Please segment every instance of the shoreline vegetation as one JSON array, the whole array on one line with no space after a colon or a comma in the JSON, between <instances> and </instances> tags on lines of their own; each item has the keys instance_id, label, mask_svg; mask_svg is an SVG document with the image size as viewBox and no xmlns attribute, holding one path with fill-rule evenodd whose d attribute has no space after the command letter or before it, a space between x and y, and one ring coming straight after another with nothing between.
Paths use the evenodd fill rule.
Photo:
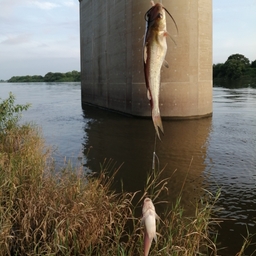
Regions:
<instances>
[{"instance_id":1,"label":"shoreline vegetation","mask_svg":"<svg viewBox=\"0 0 256 256\"><path fill-rule=\"evenodd\" d=\"M1 255L113 255L131 256L143 254L143 228L141 224L141 210L142 200L148 195L155 203L164 204L160 199L162 193L166 193L166 184L169 179L160 179L161 174L156 171L150 174L145 184L144 190L133 193L126 192L118 193L112 190L112 185L118 168L114 168L110 160L103 163L97 175L85 173L82 166L73 167L71 163L63 167L60 171L56 172L50 148L46 146L40 130L37 126L30 124L19 125L20 113L28 109L29 105L15 105L15 96L10 93L9 98L0 102L0 221L1 225L0 240L0 247ZM150 255L188 255L218 255L214 226L218 222L213 218L214 212L214 204L218 199L220 191L215 196L206 191L205 198L201 198L195 207L195 215L190 217L185 217L180 202L181 194L169 212L159 214L161 219L157 225L158 243L152 243ZM242 255L250 239L246 240L238 255Z\"/></svg>"},{"instance_id":2,"label":"shoreline vegetation","mask_svg":"<svg viewBox=\"0 0 256 256\"><path fill-rule=\"evenodd\" d=\"M28 76L30 75L24 76L14 76L10 78L7 82L14 83L20 82L18 83L25 82L80 82L81 80L80 76L80 72L74 70L69 72L64 73L56 72L49 72L44 76L38 75Z\"/></svg>"},{"instance_id":3,"label":"shoreline vegetation","mask_svg":"<svg viewBox=\"0 0 256 256\"><path fill-rule=\"evenodd\" d=\"M213 64L213 86L215 87L222 86L220 87L233 88L252 87L256 88L256 60L250 62L250 60L243 55L237 53L229 56L225 63L221 63ZM81 73L77 71L72 71L64 73L56 72L49 72L44 76L37 75L31 76L14 76L10 78L7 82L13 83L20 82L81 82ZM1 82L5 82L2 79Z\"/></svg>"},{"instance_id":4,"label":"shoreline vegetation","mask_svg":"<svg viewBox=\"0 0 256 256\"><path fill-rule=\"evenodd\" d=\"M214 86L218 87L219 86L229 88L238 88L251 87L256 88L256 60L250 62L250 60L243 55L236 53L238 54L233 54L229 56L225 63L213 64L213 82Z\"/></svg>"}]
</instances>

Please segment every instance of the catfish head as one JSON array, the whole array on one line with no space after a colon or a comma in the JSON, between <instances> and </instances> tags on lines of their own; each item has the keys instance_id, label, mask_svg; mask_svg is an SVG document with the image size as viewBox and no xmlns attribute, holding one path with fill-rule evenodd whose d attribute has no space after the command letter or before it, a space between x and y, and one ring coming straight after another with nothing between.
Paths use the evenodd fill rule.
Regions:
<instances>
[{"instance_id":1,"label":"catfish head","mask_svg":"<svg viewBox=\"0 0 256 256\"><path fill-rule=\"evenodd\" d=\"M152 27L159 30L165 31L166 29L166 19L165 12L170 16L173 21L177 31L178 33L178 28L176 23L174 19L167 9L160 3L153 4L155 3L152 0L152 7L145 13L144 18L146 20L147 24L147 28Z\"/></svg>"},{"instance_id":2,"label":"catfish head","mask_svg":"<svg viewBox=\"0 0 256 256\"><path fill-rule=\"evenodd\" d=\"M156 30L165 31L166 29L166 21L165 10L162 4L158 3L156 3L146 12L144 17L147 23L147 28Z\"/></svg>"}]
</instances>

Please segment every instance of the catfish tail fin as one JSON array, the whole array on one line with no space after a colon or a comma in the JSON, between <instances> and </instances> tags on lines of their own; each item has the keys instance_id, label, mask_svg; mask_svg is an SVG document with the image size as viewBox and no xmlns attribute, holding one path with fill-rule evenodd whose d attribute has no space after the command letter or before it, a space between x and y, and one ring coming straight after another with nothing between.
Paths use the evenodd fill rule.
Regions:
<instances>
[{"instance_id":1,"label":"catfish tail fin","mask_svg":"<svg viewBox=\"0 0 256 256\"><path fill-rule=\"evenodd\" d=\"M158 138L161 140L159 132L159 127L162 133L164 133L162 122L161 117L159 111L157 113L153 113L157 111L152 111L152 117L154 125Z\"/></svg>"}]
</instances>

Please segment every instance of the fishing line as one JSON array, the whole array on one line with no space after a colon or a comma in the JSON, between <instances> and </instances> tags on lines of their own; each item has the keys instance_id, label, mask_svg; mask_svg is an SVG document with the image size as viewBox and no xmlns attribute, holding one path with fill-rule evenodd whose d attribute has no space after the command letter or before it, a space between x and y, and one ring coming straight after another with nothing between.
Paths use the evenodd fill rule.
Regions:
<instances>
[{"instance_id":1,"label":"fishing line","mask_svg":"<svg viewBox=\"0 0 256 256\"><path fill-rule=\"evenodd\" d=\"M152 170L155 170L155 159L157 159L158 167L158 171L159 169L159 159L155 151L156 151L156 146L157 138L157 134L155 131L155 140L153 153L152 164Z\"/></svg>"}]
</instances>

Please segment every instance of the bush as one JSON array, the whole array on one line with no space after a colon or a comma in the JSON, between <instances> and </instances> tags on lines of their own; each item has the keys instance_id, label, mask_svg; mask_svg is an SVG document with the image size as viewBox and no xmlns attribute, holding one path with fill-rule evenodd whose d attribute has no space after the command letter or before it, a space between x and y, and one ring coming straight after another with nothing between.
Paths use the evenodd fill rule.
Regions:
<instances>
[{"instance_id":1,"label":"bush","mask_svg":"<svg viewBox=\"0 0 256 256\"><path fill-rule=\"evenodd\" d=\"M10 91L9 95L9 98L5 100L3 100L0 104L0 134L6 132L6 130L10 130L12 127L17 126L17 124L21 116L21 112L28 109L30 106L30 104L20 105L21 104L14 105L15 97Z\"/></svg>"}]
</instances>

